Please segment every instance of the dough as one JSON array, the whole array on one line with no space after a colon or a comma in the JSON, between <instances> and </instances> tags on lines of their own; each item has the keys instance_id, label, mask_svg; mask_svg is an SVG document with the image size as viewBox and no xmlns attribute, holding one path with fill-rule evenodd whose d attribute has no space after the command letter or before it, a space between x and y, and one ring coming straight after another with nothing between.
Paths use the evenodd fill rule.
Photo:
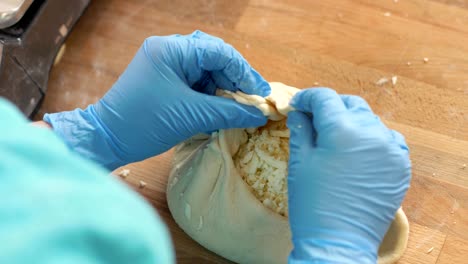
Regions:
<instances>
[{"instance_id":1,"label":"dough","mask_svg":"<svg viewBox=\"0 0 468 264\"><path fill-rule=\"evenodd\" d=\"M232 98L238 102L243 104L250 105L257 107L261 112L271 120L278 121L286 118L288 112L289 112L295 109L289 105L291 99L300 89L294 87L288 86L282 83L278 82L270 82L271 91L270 95L264 98L260 96L256 95L251 95L238 91L234 93L226 90L218 89L216 94L223 97Z\"/></svg>"},{"instance_id":2,"label":"dough","mask_svg":"<svg viewBox=\"0 0 468 264\"><path fill-rule=\"evenodd\" d=\"M287 258L292 248L291 237L287 215L287 191L285 187L287 159L284 153L279 153L279 149L284 149L284 143L288 136L283 120L279 122L270 122L266 127L258 129L234 129L215 132L208 138L192 138L176 147L173 164L168 181L167 198L169 208L175 220L182 229L195 240L208 249L232 261L240 263L287 263ZM254 105L263 111L271 120L282 120L292 108L289 105L289 100L298 89L291 89L279 84L272 84L272 94L266 99L256 96L226 92L223 96L229 96L242 103ZM380 247L378 264L387 264L396 262L404 252L409 234L409 225L404 213L400 208ZM264 170L275 174L272 178L267 173L263 175L263 179L270 177L274 183L267 188L254 188L265 181L255 179L254 169ZM269 194L261 193L257 190L269 190ZM257 152L249 157L251 150Z\"/></svg>"},{"instance_id":3,"label":"dough","mask_svg":"<svg viewBox=\"0 0 468 264\"><path fill-rule=\"evenodd\" d=\"M401 258L404 253L406 249L409 235L409 222L404 212L401 207L397 212L394 220L388 230L379 248L378 257L379 255L378 264L389 264L397 262Z\"/></svg>"}]
</instances>

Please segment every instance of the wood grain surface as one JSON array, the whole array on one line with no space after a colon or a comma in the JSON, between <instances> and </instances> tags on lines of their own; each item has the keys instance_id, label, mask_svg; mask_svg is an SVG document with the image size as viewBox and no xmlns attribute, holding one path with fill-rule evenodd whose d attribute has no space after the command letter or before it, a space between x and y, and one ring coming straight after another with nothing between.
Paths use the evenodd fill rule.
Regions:
<instances>
[{"instance_id":1,"label":"wood grain surface","mask_svg":"<svg viewBox=\"0 0 468 264\"><path fill-rule=\"evenodd\" d=\"M200 0L159 0L149 1L99 0L92 3L67 40L67 50L62 60L51 72L48 93L36 119L47 113L82 108L98 100L112 85L129 62L145 38L152 35L187 34L197 29L219 36L239 50L252 65L269 81L279 81L298 87L329 86L341 92L363 96L385 123L405 135L410 146L413 165L412 185L403 205L411 223L411 231L408 249L399 263L468 263L468 166L468 127L468 0L338 0L334 1L284 0L246 0L232 1ZM150 201L168 225L173 238L179 263L229 263L192 241L174 222L168 210L165 197L165 188L172 154L169 152L142 162L125 166L132 171L126 182ZM375 84L380 78L399 77L395 86L390 82L380 86ZM139 180L147 182L146 188L138 189Z\"/></svg>"}]
</instances>

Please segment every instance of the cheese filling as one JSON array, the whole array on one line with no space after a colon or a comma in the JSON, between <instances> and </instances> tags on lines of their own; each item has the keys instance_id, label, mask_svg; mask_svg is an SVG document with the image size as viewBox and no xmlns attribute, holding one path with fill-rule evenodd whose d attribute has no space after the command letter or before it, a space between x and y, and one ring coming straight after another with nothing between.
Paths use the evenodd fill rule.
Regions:
<instances>
[{"instance_id":1,"label":"cheese filling","mask_svg":"<svg viewBox=\"0 0 468 264\"><path fill-rule=\"evenodd\" d=\"M284 216L288 216L287 191L287 173L289 154L289 131L286 126L285 120L276 122L270 120L266 126L254 130L250 129L246 130L247 137L247 141L240 145L238 152L233 157L234 163L242 178L250 187L254 195L268 208Z\"/></svg>"}]
</instances>

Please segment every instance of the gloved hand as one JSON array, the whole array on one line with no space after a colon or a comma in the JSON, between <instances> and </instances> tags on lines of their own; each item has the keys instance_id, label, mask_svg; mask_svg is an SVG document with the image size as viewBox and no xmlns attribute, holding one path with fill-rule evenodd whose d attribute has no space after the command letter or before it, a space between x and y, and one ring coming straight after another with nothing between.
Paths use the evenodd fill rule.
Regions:
<instances>
[{"instance_id":1,"label":"gloved hand","mask_svg":"<svg viewBox=\"0 0 468 264\"><path fill-rule=\"evenodd\" d=\"M378 248L404 197L409 186L411 170L408 148L402 135L387 128L371 110L367 103L362 98L355 96L341 96L331 89L319 88L301 91L293 97L291 104L297 111L289 112L287 124L291 132L290 141L290 154L288 184L289 206L289 217L294 248L289 257L290 263L308 263L312 260L316 263L376 263Z\"/></svg>"},{"instance_id":2,"label":"gloved hand","mask_svg":"<svg viewBox=\"0 0 468 264\"><path fill-rule=\"evenodd\" d=\"M196 30L193 34L185 36L177 35L162 37L151 37L147 39L125 71L114 85L101 100L83 110L79 109L72 111L45 115L44 120L52 125L53 129L61 136L70 147L82 155L96 161L111 170L131 162L139 161L166 151L178 143L196 134L220 129L261 126L266 123L266 119L259 110L254 107L239 104L229 99L213 96L217 87L233 91L240 90L246 93L267 96L270 92L269 85L247 62L234 48L221 40Z\"/></svg>"}]
</instances>

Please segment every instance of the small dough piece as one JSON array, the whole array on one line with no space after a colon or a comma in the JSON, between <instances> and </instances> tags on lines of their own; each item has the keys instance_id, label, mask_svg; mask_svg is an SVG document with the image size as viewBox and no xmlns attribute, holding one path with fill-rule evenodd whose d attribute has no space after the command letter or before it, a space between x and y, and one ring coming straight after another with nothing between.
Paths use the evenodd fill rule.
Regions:
<instances>
[{"instance_id":1,"label":"small dough piece","mask_svg":"<svg viewBox=\"0 0 468 264\"><path fill-rule=\"evenodd\" d=\"M293 97L296 93L300 91L300 89L290 86L284 84L279 82L270 82L271 94L265 99L272 103L276 108L277 112L278 112L285 117L287 117L288 112L296 110L291 106L290 107L290 102Z\"/></svg>"},{"instance_id":2,"label":"small dough piece","mask_svg":"<svg viewBox=\"0 0 468 264\"><path fill-rule=\"evenodd\" d=\"M53 66L55 66L61 62L59 61L61 61L64 54L66 50L66 44L63 44L60 48L56 55L55 59L54 60Z\"/></svg>"},{"instance_id":3,"label":"small dough piece","mask_svg":"<svg viewBox=\"0 0 468 264\"><path fill-rule=\"evenodd\" d=\"M288 113L289 112L295 109L289 105L291 99L300 89L294 87L288 86L282 83L278 82L270 82L269 84L271 88L271 94L264 98L260 96L256 95L252 95L246 94L240 91L235 92L219 89L217 90L216 95L221 96L228 98L232 98L239 103L254 106L260 110L266 116L271 120L278 121L286 118Z\"/></svg>"}]
</instances>

